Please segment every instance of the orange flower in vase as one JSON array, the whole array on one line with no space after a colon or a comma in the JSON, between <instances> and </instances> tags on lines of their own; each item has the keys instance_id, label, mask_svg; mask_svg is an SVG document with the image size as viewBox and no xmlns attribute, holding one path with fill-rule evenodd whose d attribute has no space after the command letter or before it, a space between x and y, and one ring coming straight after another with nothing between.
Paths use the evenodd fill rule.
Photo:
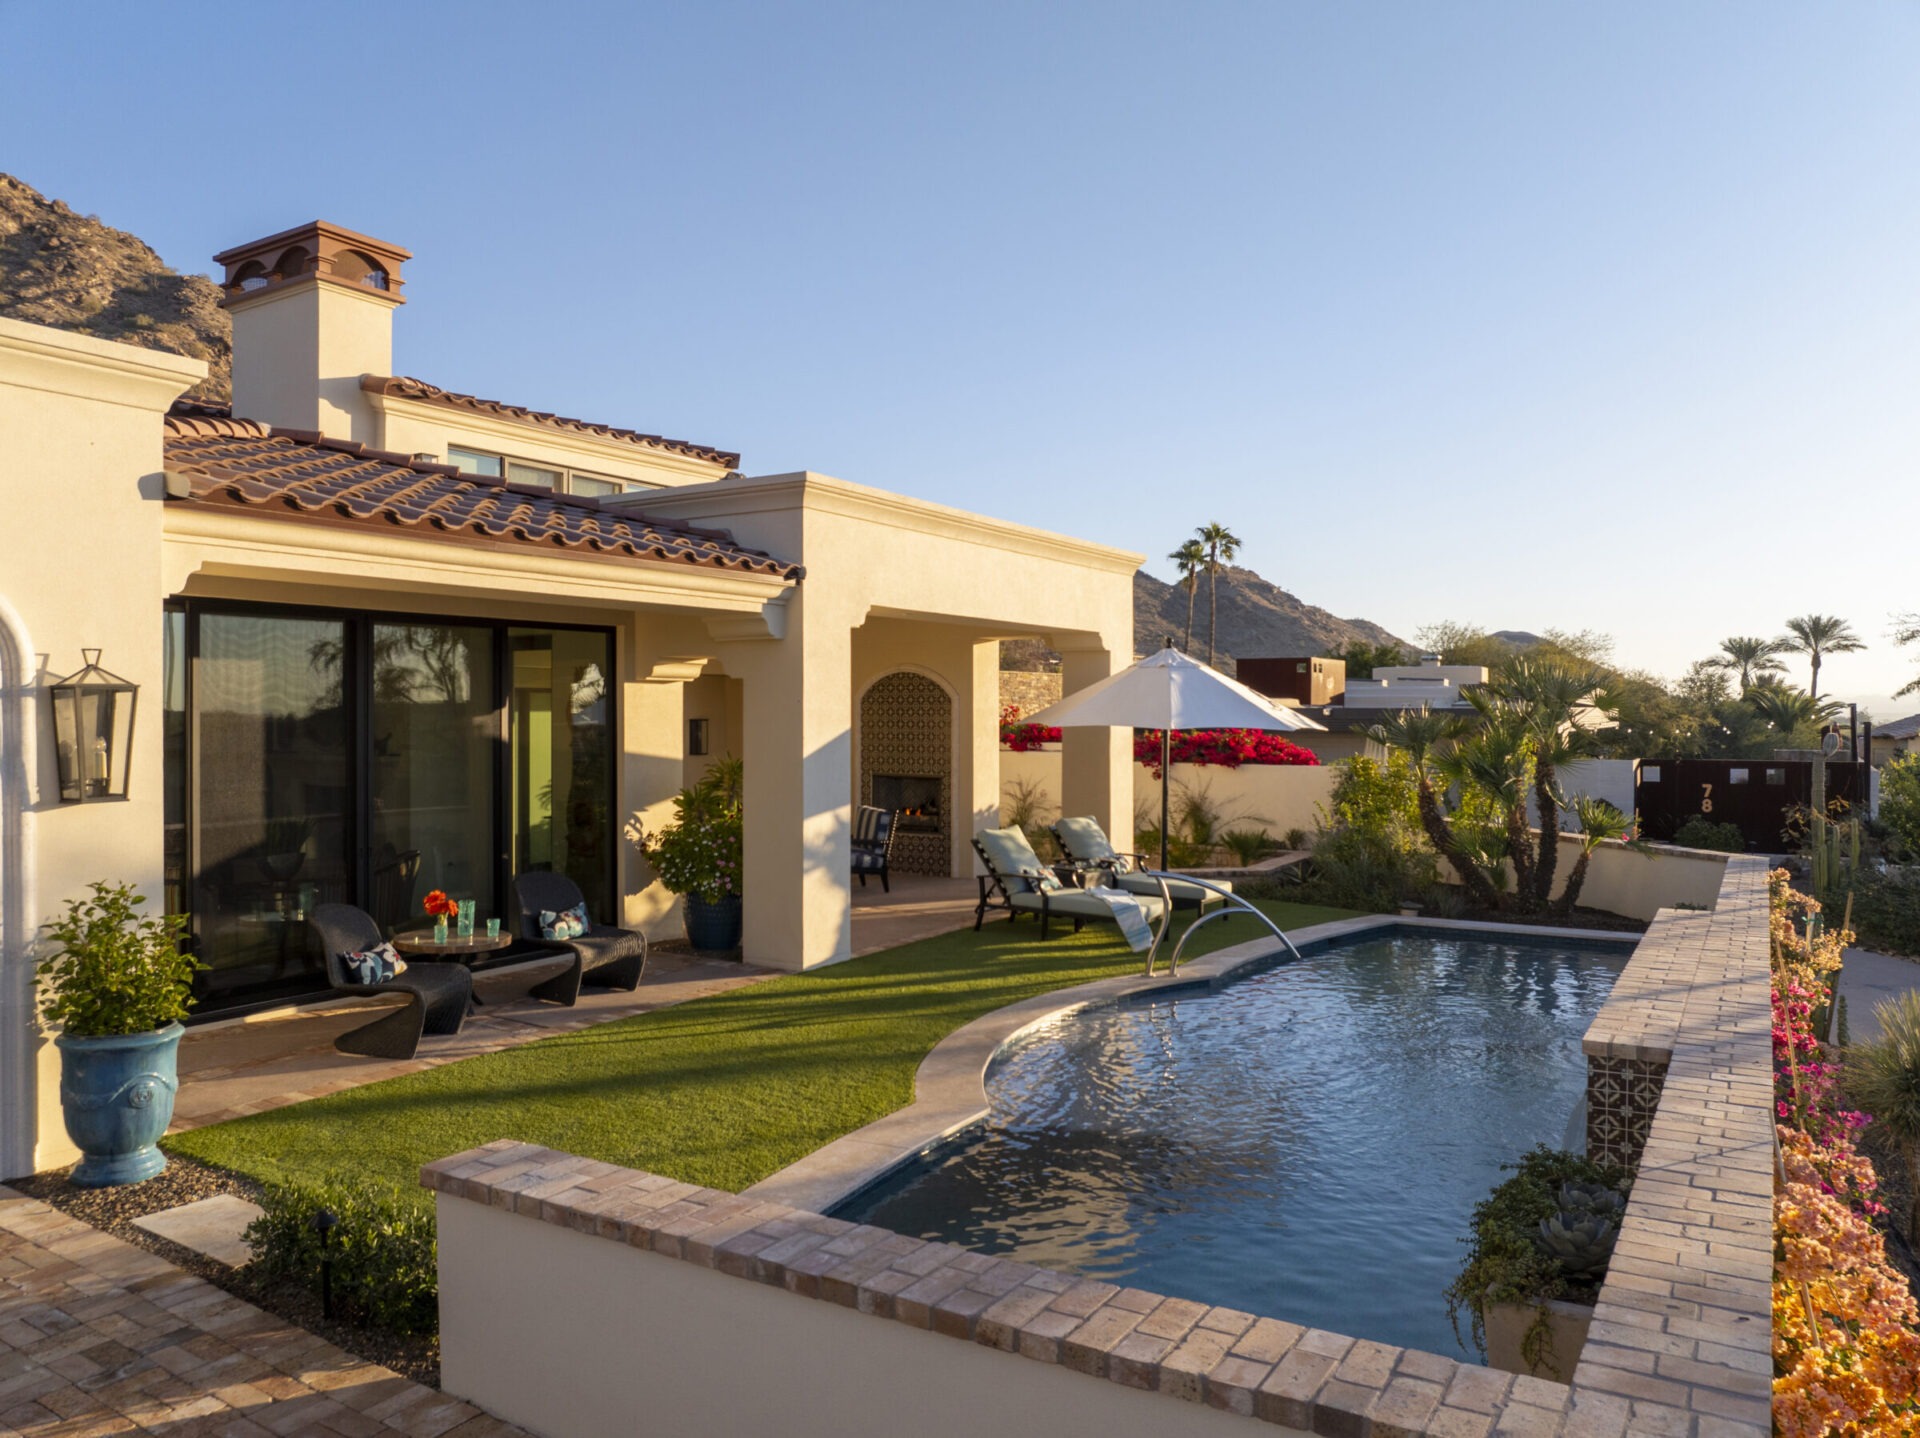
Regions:
<instances>
[{"instance_id":1,"label":"orange flower in vase","mask_svg":"<svg viewBox=\"0 0 1920 1438\"><path fill-rule=\"evenodd\" d=\"M450 899L444 891L436 889L427 894L423 902L423 908L428 915L443 920L449 919L457 913L458 909L456 902Z\"/></svg>"}]
</instances>

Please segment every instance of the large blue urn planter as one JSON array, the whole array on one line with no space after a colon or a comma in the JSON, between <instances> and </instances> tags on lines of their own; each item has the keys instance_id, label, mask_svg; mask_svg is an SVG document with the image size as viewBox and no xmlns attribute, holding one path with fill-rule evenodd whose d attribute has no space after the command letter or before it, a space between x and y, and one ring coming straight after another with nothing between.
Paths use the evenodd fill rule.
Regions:
<instances>
[{"instance_id":1,"label":"large blue urn planter","mask_svg":"<svg viewBox=\"0 0 1920 1438\"><path fill-rule=\"evenodd\" d=\"M156 1145L170 1123L178 1085L176 1059L183 1026L175 1022L161 1029L138 1034L92 1037L56 1036L55 1042L62 1055L61 1095L66 1129L83 1156L69 1178L78 1187L103 1187L140 1181L163 1173L167 1161Z\"/></svg>"},{"instance_id":2,"label":"large blue urn planter","mask_svg":"<svg viewBox=\"0 0 1920 1438\"><path fill-rule=\"evenodd\" d=\"M688 939L694 949L705 951L725 951L738 948L741 942L743 905L741 895L730 895L715 903L706 902L697 895L690 893L684 896L685 927Z\"/></svg>"}]
</instances>

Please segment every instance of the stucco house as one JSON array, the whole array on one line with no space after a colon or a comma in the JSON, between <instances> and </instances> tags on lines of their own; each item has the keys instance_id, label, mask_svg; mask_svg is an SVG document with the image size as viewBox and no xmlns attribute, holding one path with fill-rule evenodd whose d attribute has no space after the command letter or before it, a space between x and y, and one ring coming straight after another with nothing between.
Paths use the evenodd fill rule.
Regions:
<instances>
[{"instance_id":1,"label":"stucco house","mask_svg":"<svg viewBox=\"0 0 1920 1438\"><path fill-rule=\"evenodd\" d=\"M897 868L947 876L971 873L970 834L998 812L997 641L1031 635L1061 653L1069 693L1130 662L1134 554L809 472L746 475L732 451L451 392L395 373L393 329L408 251L319 221L219 254L235 340L232 411L175 403L204 373L200 361L0 320L0 492L7 529L0 572L0 1175L63 1162L55 1052L31 1023L36 928L93 879L128 880L191 919L207 1013L235 1014L312 995L324 987L305 933L305 910L330 898L357 903L391 923L437 886L503 914L512 872L564 869L604 912L659 935L678 931L675 901L654 882L632 836L667 819L669 798L719 754L746 761L745 958L796 971L848 955L851 809L906 782L933 801L896 854ZM83 645L139 688L122 800L62 802L48 685L81 666ZM1133 809L1127 735L1075 729L1066 742L1064 802L1124 831Z\"/></svg>"}]
</instances>

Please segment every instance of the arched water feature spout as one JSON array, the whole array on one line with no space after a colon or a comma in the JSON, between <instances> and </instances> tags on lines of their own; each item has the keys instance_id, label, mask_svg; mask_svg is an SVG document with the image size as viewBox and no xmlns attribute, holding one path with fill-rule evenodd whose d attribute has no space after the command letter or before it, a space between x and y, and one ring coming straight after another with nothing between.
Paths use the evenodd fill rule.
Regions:
<instances>
[{"instance_id":1,"label":"arched water feature spout","mask_svg":"<svg viewBox=\"0 0 1920 1438\"><path fill-rule=\"evenodd\" d=\"M1266 915L1248 901L1234 893L1231 888L1186 874L1176 874L1164 871L1141 870L1145 876L1160 881L1163 894L1167 892L1168 881L1173 880L1202 887L1222 897L1225 902L1223 907L1200 917L1182 934L1170 958L1169 974L1177 974L1182 953L1191 937L1207 923L1237 913L1249 914L1269 930L1295 959L1302 957L1284 931ZM1159 944L1157 940L1149 950L1145 973L1149 977L1153 976ZM1170 920L1171 904L1169 899L1168 915Z\"/></svg>"}]
</instances>

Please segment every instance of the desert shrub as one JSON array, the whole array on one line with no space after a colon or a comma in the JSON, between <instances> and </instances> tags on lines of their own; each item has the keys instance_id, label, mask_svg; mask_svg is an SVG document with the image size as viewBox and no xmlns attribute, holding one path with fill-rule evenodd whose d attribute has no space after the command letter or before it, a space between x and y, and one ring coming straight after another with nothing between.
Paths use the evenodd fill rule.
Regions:
<instances>
[{"instance_id":1,"label":"desert shrub","mask_svg":"<svg viewBox=\"0 0 1920 1438\"><path fill-rule=\"evenodd\" d=\"M1393 912L1404 902L1423 894L1439 882L1433 855L1421 849L1402 847L1374 831L1349 827L1323 831L1313 847L1313 874L1304 884L1305 896L1312 902L1369 912Z\"/></svg>"},{"instance_id":2,"label":"desert shrub","mask_svg":"<svg viewBox=\"0 0 1920 1438\"><path fill-rule=\"evenodd\" d=\"M1909 753L1894 758L1880 770L1881 790L1878 814L1878 821L1898 843L1904 855L1920 855L1920 754Z\"/></svg>"},{"instance_id":3,"label":"desert shrub","mask_svg":"<svg viewBox=\"0 0 1920 1438\"><path fill-rule=\"evenodd\" d=\"M264 1214L246 1230L254 1255L251 1268L266 1279L290 1281L319 1294L323 1259L331 1262L331 1292L340 1312L376 1328L402 1334L437 1331L438 1318L435 1220L431 1209L386 1186L362 1178L338 1175L310 1182L268 1186L259 1197ZM325 1238L314 1226L314 1216L325 1209L337 1222Z\"/></svg>"},{"instance_id":4,"label":"desert shrub","mask_svg":"<svg viewBox=\"0 0 1920 1438\"><path fill-rule=\"evenodd\" d=\"M1854 876L1852 925L1861 945L1885 952L1920 957L1920 868L1905 867L1876 872L1866 868Z\"/></svg>"},{"instance_id":5,"label":"desert shrub","mask_svg":"<svg viewBox=\"0 0 1920 1438\"><path fill-rule=\"evenodd\" d=\"M1058 847L1048 826L1057 809L1044 786L1033 780L1020 779L1007 786L1002 795L1001 818L1003 827L1018 829L1025 835L1039 857L1050 861L1058 856Z\"/></svg>"},{"instance_id":6,"label":"desert shrub","mask_svg":"<svg viewBox=\"0 0 1920 1438\"><path fill-rule=\"evenodd\" d=\"M1236 863L1243 867L1249 867L1272 852L1275 846L1271 836L1262 828L1237 828L1224 831L1219 837L1219 844L1232 854Z\"/></svg>"},{"instance_id":7,"label":"desert shrub","mask_svg":"<svg viewBox=\"0 0 1920 1438\"><path fill-rule=\"evenodd\" d=\"M1295 826L1287 830L1281 840L1283 848L1289 851L1300 851L1309 848L1309 835L1303 827Z\"/></svg>"},{"instance_id":8,"label":"desert shrub","mask_svg":"<svg viewBox=\"0 0 1920 1438\"><path fill-rule=\"evenodd\" d=\"M1745 852L1746 846L1745 839L1736 825L1711 821L1702 816L1694 816L1678 827L1672 840L1675 844L1684 847L1733 853Z\"/></svg>"}]
</instances>

